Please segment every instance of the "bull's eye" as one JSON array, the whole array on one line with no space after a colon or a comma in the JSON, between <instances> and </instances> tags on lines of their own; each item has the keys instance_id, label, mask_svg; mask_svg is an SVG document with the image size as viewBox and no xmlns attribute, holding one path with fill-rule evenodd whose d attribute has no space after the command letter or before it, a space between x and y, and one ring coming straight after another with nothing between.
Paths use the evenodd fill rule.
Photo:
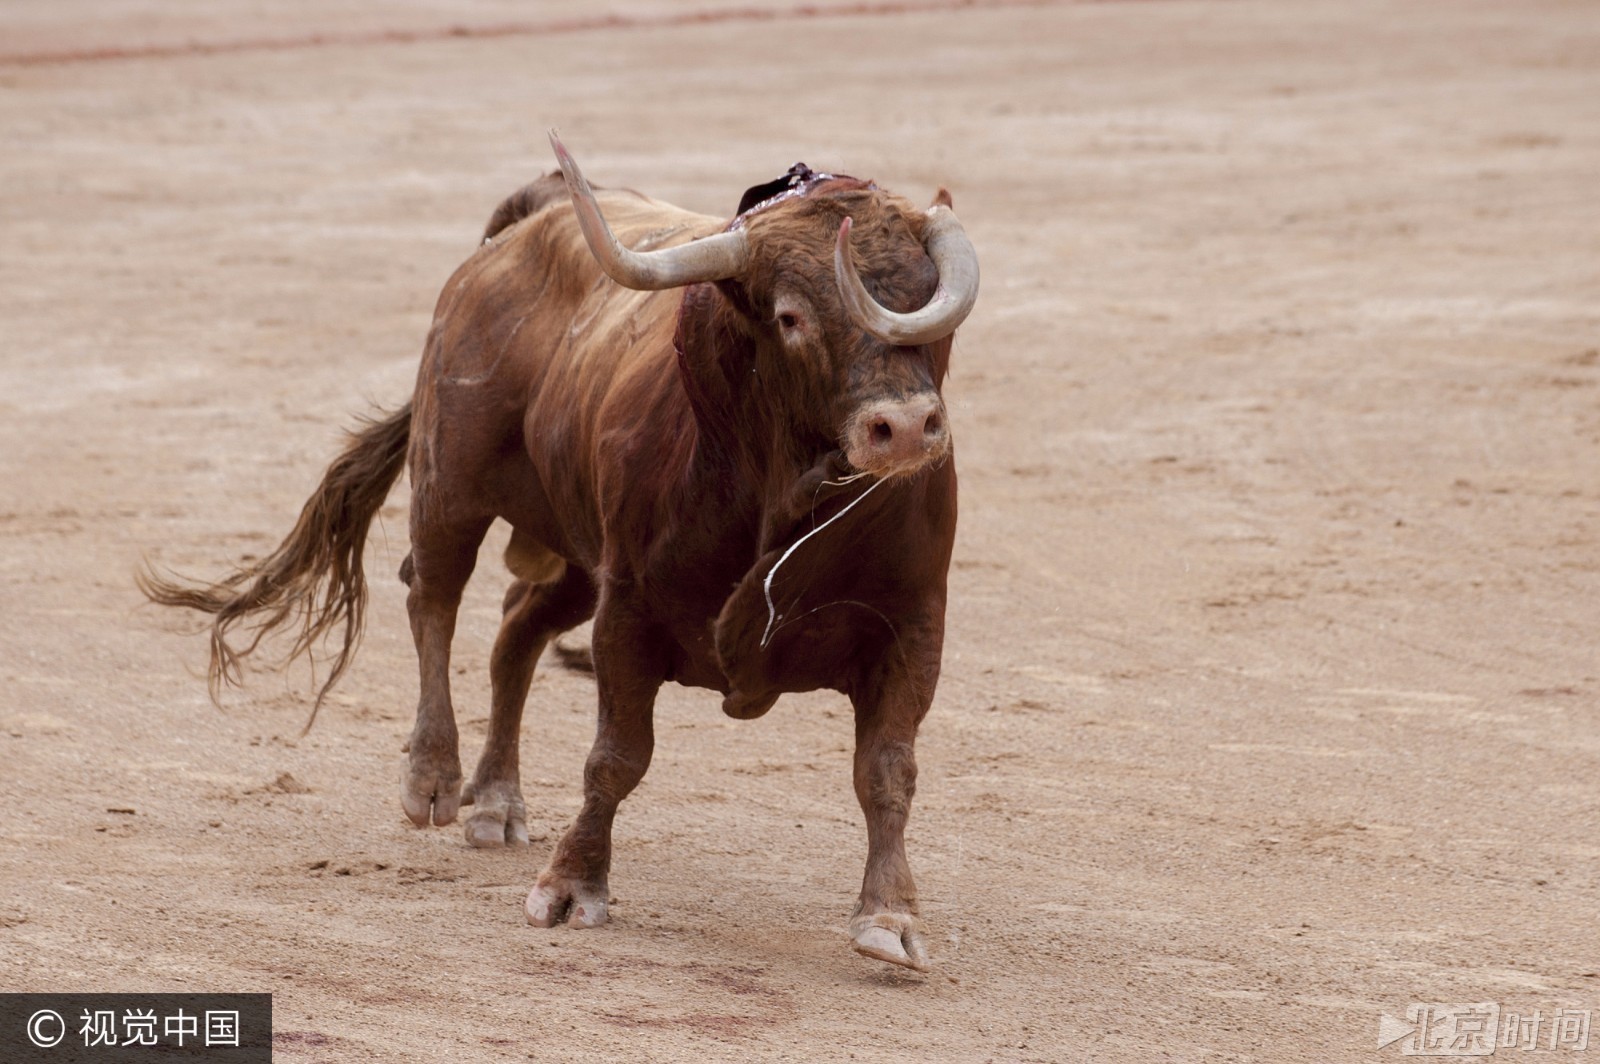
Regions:
<instances>
[{"instance_id":1,"label":"bull's eye","mask_svg":"<svg viewBox=\"0 0 1600 1064\"><path fill-rule=\"evenodd\" d=\"M797 315L791 312L786 311L779 314L777 320L782 329L789 331L796 329L799 325L799 319Z\"/></svg>"}]
</instances>

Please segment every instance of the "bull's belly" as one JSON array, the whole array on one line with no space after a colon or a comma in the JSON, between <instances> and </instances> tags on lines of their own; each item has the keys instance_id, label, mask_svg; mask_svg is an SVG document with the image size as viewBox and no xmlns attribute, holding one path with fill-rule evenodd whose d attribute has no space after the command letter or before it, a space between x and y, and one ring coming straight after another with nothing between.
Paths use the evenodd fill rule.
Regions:
<instances>
[{"instance_id":1,"label":"bull's belly","mask_svg":"<svg viewBox=\"0 0 1600 1064\"><path fill-rule=\"evenodd\" d=\"M685 631L681 629L674 632L675 644L671 673L667 678L684 686L708 689L725 694L729 691L729 682L717 658L709 621L695 630Z\"/></svg>"}]
</instances>

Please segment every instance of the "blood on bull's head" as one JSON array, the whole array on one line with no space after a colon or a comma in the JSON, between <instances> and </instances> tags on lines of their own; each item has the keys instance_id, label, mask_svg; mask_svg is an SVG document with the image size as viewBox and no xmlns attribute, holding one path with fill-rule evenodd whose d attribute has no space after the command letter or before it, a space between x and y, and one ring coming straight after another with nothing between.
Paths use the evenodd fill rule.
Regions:
<instances>
[{"instance_id":1,"label":"blood on bull's head","mask_svg":"<svg viewBox=\"0 0 1600 1064\"><path fill-rule=\"evenodd\" d=\"M943 189L926 212L870 183L797 169L792 188L749 207L723 232L668 249L637 253L624 247L611 231L575 162L552 132L551 138L587 242L605 273L627 288L655 290L712 282L737 312L738 330L755 348L754 374L767 378L769 400L783 404L790 428L824 435L854 469L883 479L911 475L943 461L952 441L941 393L953 334L976 302L978 261Z\"/></svg>"}]
</instances>

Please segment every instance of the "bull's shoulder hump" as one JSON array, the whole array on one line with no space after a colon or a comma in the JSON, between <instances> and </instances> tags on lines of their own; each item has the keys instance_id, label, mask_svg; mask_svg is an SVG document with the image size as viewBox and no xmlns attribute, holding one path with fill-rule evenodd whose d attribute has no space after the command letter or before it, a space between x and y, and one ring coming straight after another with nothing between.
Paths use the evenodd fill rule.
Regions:
<instances>
[{"instance_id":1,"label":"bull's shoulder hump","mask_svg":"<svg viewBox=\"0 0 1600 1064\"><path fill-rule=\"evenodd\" d=\"M613 231L625 243L637 247L636 240L647 240L649 247L668 246L715 233L725 228L728 220L695 212L625 189L606 189L595 192L602 212ZM560 215L575 224L575 213L569 205Z\"/></svg>"},{"instance_id":2,"label":"bull's shoulder hump","mask_svg":"<svg viewBox=\"0 0 1600 1064\"><path fill-rule=\"evenodd\" d=\"M559 173L544 176L510 194L498 205L485 228L484 239L491 238L519 223L548 211L558 216L572 216L571 198ZM630 189L618 188L599 188L594 191L603 211L614 226L613 216L623 219L658 219L657 223L687 226L722 227L727 220L691 212Z\"/></svg>"},{"instance_id":3,"label":"bull's shoulder hump","mask_svg":"<svg viewBox=\"0 0 1600 1064\"><path fill-rule=\"evenodd\" d=\"M545 175L512 193L497 206L484 230L483 239L489 240L507 229L555 204L567 201L568 197L564 183L557 174Z\"/></svg>"}]
</instances>

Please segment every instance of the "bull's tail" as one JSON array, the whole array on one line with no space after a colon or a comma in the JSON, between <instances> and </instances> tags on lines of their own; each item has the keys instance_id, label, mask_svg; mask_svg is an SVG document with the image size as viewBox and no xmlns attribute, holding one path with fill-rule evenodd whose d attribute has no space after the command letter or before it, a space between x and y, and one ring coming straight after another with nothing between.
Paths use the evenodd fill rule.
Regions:
<instances>
[{"instance_id":1,"label":"bull's tail","mask_svg":"<svg viewBox=\"0 0 1600 1064\"><path fill-rule=\"evenodd\" d=\"M329 466L318 488L306 502L292 531L269 556L245 565L219 582L206 584L159 576L147 566L135 578L142 592L154 603L191 609L211 615L208 685L214 702L224 687L242 684L242 665L268 635L283 628L296 634L283 663L311 653L312 648L342 628L341 640L305 728L309 729L325 696L348 667L360 638L367 599L363 555L370 524L405 465L412 413L410 403L390 416L369 421L353 435L344 452ZM243 628L237 643L229 640L238 626Z\"/></svg>"}]
</instances>

